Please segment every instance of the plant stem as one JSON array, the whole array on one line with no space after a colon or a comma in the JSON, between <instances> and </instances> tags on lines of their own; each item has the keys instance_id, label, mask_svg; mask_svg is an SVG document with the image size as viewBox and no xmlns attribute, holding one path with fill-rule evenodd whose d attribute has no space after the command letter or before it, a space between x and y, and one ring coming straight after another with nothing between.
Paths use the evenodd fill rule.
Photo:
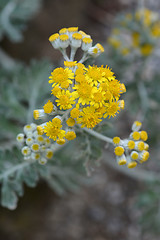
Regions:
<instances>
[{"instance_id":1,"label":"plant stem","mask_svg":"<svg viewBox=\"0 0 160 240\"><path fill-rule=\"evenodd\" d=\"M0 174L0 181L5 178L17 171L30 165L31 164L35 163L33 161L31 162L24 162L17 165L5 171L4 173Z\"/></svg>"},{"instance_id":2,"label":"plant stem","mask_svg":"<svg viewBox=\"0 0 160 240\"><path fill-rule=\"evenodd\" d=\"M112 138L107 137L99 133L98 133L95 131L87 128L83 128L84 131L97 138L108 143L112 143L113 144Z\"/></svg>"}]
</instances>

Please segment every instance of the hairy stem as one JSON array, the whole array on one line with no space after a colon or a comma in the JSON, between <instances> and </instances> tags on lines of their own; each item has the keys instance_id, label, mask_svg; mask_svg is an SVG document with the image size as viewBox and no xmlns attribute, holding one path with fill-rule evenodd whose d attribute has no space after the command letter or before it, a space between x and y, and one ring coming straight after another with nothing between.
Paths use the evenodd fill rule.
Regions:
<instances>
[{"instance_id":1,"label":"hairy stem","mask_svg":"<svg viewBox=\"0 0 160 240\"><path fill-rule=\"evenodd\" d=\"M113 144L112 138L107 137L99 133L98 133L95 131L87 128L83 128L84 131L97 138L108 143L112 143Z\"/></svg>"}]
</instances>

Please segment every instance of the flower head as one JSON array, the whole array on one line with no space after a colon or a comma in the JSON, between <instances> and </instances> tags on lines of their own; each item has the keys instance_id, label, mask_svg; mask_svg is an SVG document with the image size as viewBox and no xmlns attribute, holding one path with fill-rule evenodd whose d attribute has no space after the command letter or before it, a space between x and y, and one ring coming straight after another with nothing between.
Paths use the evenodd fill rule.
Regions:
<instances>
[{"instance_id":1,"label":"flower head","mask_svg":"<svg viewBox=\"0 0 160 240\"><path fill-rule=\"evenodd\" d=\"M79 124L80 122L82 125L81 127L93 128L94 127L100 122L101 122L101 119L99 117L99 112L98 114L93 106L92 106L90 107L83 108L83 110L80 114L80 116L77 120Z\"/></svg>"},{"instance_id":2,"label":"flower head","mask_svg":"<svg viewBox=\"0 0 160 240\"><path fill-rule=\"evenodd\" d=\"M53 83L52 87L53 86L55 86L55 85L59 86L63 88L68 88L71 83L72 85L72 80L74 77L74 73L68 68L56 68L52 73L51 71L51 76L48 78L50 78L49 83Z\"/></svg>"},{"instance_id":3,"label":"flower head","mask_svg":"<svg viewBox=\"0 0 160 240\"><path fill-rule=\"evenodd\" d=\"M62 90L57 96L57 101L56 99L57 105L58 107L59 105L60 109L65 109L63 110L70 109L71 109L73 104L75 104L74 98L72 94L69 90L65 91L66 90Z\"/></svg>"},{"instance_id":4,"label":"flower head","mask_svg":"<svg viewBox=\"0 0 160 240\"><path fill-rule=\"evenodd\" d=\"M59 118L55 117L56 118L52 119L52 121L47 122L45 127L44 128L44 132L46 133L46 137L47 136L55 141L56 141L57 138L63 138L65 134L65 131L60 129L62 128L62 125L61 120Z\"/></svg>"}]
</instances>

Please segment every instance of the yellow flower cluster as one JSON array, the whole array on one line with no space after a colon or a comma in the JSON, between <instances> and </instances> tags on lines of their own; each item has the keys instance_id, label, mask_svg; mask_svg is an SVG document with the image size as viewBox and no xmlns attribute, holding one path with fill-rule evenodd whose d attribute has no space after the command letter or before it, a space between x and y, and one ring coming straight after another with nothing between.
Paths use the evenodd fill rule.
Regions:
<instances>
[{"instance_id":1,"label":"yellow flower cluster","mask_svg":"<svg viewBox=\"0 0 160 240\"><path fill-rule=\"evenodd\" d=\"M77 126L89 128L94 128L104 118L115 117L120 110L124 108L124 100L120 100L121 94L126 91L125 85L119 82L112 71L107 65L99 67L95 65L86 67L83 63L89 58L93 58L99 56L104 50L101 44L98 43L94 46L92 46L92 40L90 35L88 35L82 31L79 31L77 27L72 27L70 28L63 28L57 33L50 36L49 40L54 48L60 50L64 58L64 67L60 67L53 70L49 78L49 82L52 86L51 93L53 99L48 100L44 105L42 109L35 109L33 113L35 120L47 119L48 120L37 126L36 124L26 125L24 128L24 134L20 133L17 137L17 141L23 145L22 150L21 150L25 160L38 160L40 164L45 164L53 155L53 149L59 145L63 145L66 141L74 140L76 137ZM83 54L79 62L75 61L75 54L78 48L82 48ZM51 144L50 139L56 143ZM65 50L70 46L70 51ZM70 56L67 55L70 52Z\"/></svg>"},{"instance_id":2,"label":"yellow flower cluster","mask_svg":"<svg viewBox=\"0 0 160 240\"><path fill-rule=\"evenodd\" d=\"M108 66L104 67L90 66L87 69L83 64L79 63L75 65L75 71L73 72L68 68L58 68L53 71L50 78L49 83L52 83L52 94L56 97L55 101L60 110L65 110L70 109L69 113L68 113L70 121L67 120L67 124L72 127L76 122L82 126L80 127L94 128L103 118L110 117L114 117L119 110L124 108L124 101L119 99L121 94L126 91L124 84L122 84L115 78L114 74Z\"/></svg>"},{"instance_id":3,"label":"yellow flower cluster","mask_svg":"<svg viewBox=\"0 0 160 240\"><path fill-rule=\"evenodd\" d=\"M140 131L142 124L141 122L137 121L135 121L132 126L132 131L128 139L121 140L119 137L114 137L113 139L113 143L115 146L115 150L114 150L118 164L120 165L124 165L127 164L128 168L132 168L136 167L138 162L141 163L142 163L148 160L149 156L149 151L148 153L149 145L145 142L148 138L148 136L146 131Z\"/></svg>"},{"instance_id":4,"label":"yellow flower cluster","mask_svg":"<svg viewBox=\"0 0 160 240\"><path fill-rule=\"evenodd\" d=\"M47 115L53 116L51 121L46 122L38 126L37 129L38 133L42 135L44 134L55 141L59 144L64 144L66 140L72 140L76 137L75 128L76 124L78 124L82 127L93 128L104 118L115 117L120 110L124 108L124 100L119 100L122 93L126 92L125 85L118 81L111 70L108 66L103 66L99 67L95 66L91 66L85 67L83 63L86 60L91 57L95 57L104 51L103 47L98 43L94 46L92 46L92 40L90 35L88 35L82 31L78 31L78 27L72 27L70 28L63 28L57 33L50 36L49 40L54 48L59 49L62 53L64 57L64 67L60 67L53 70L49 78L49 83L52 84L51 94L55 97L54 99L55 105L50 99L43 107L43 109L36 109L33 114L35 119L41 119L46 118ZM77 48L81 48L83 52L82 59L78 62L74 60L75 54ZM69 58L65 50L69 45L71 49Z\"/></svg>"},{"instance_id":5,"label":"yellow flower cluster","mask_svg":"<svg viewBox=\"0 0 160 240\"><path fill-rule=\"evenodd\" d=\"M157 40L160 36L160 21L158 18L158 14L148 9L144 8L144 9L139 10L134 13L130 13L125 15L122 20L119 21L120 25L116 28L113 29L111 35L108 40L108 42L113 48L118 50L122 55L128 55L129 53L133 53L133 51L135 51L143 56L147 56L151 54L156 46Z\"/></svg>"}]
</instances>

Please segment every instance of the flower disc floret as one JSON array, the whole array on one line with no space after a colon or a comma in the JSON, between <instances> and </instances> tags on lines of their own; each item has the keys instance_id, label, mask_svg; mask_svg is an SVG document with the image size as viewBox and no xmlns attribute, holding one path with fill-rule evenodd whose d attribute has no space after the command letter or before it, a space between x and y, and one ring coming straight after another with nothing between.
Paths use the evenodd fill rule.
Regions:
<instances>
[{"instance_id":1,"label":"flower disc floret","mask_svg":"<svg viewBox=\"0 0 160 240\"><path fill-rule=\"evenodd\" d=\"M115 147L114 151L117 157L118 156L122 156L124 152L124 148L122 146L118 146L116 147Z\"/></svg>"},{"instance_id":2,"label":"flower disc floret","mask_svg":"<svg viewBox=\"0 0 160 240\"><path fill-rule=\"evenodd\" d=\"M113 139L113 143L117 145L118 144L120 143L120 138L118 137L114 137Z\"/></svg>"}]
</instances>

